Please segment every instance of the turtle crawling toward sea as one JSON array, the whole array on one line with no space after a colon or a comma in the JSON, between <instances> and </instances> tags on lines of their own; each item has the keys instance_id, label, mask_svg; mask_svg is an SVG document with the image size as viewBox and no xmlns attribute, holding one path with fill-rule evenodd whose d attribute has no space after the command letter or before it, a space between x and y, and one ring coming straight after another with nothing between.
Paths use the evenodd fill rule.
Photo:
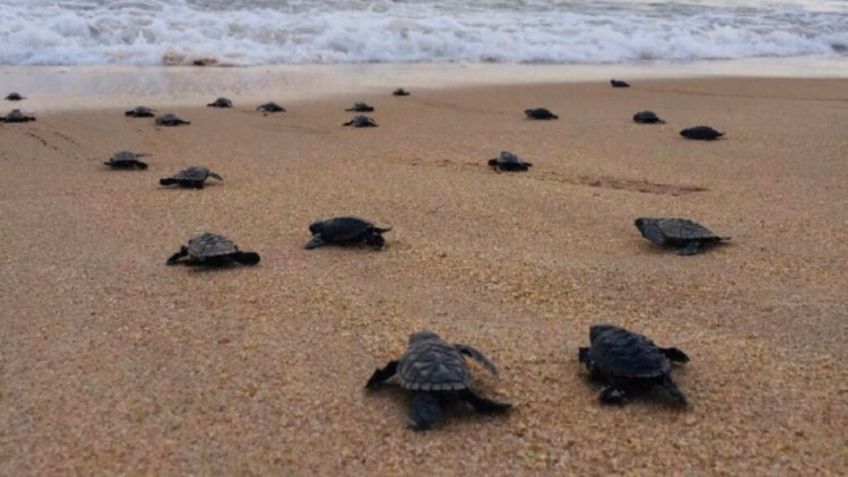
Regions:
<instances>
[{"instance_id":1,"label":"turtle crawling toward sea","mask_svg":"<svg viewBox=\"0 0 848 477\"><path fill-rule=\"evenodd\" d=\"M408 91L402 88L397 89L392 92L393 96L408 96L412 94Z\"/></svg>"},{"instance_id":2,"label":"turtle crawling toward sea","mask_svg":"<svg viewBox=\"0 0 848 477\"><path fill-rule=\"evenodd\" d=\"M558 116L545 108L536 108L532 109L526 109L524 112L528 119L547 120L558 119Z\"/></svg>"},{"instance_id":3,"label":"turtle crawling toward sea","mask_svg":"<svg viewBox=\"0 0 848 477\"><path fill-rule=\"evenodd\" d=\"M717 235L703 225L688 219L676 218L650 218L642 217L636 219L635 226L646 239L659 246L679 249L679 255L687 256L694 255L702 251L706 247L730 240L730 237L723 237Z\"/></svg>"},{"instance_id":4,"label":"turtle crawling toward sea","mask_svg":"<svg viewBox=\"0 0 848 477\"><path fill-rule=\"evenodd\" d=\"M358 115L353 117L350 121L343 123L343 126L352 126L357 128L368 127L376 127L378 126L374 119L368 116L362 115Z\"/></svg>"},{"instance_id":5,"label":"turtle crawling toward sea","mask_svg":"<svg viewBox=\"0 0 848 477\"><path fill-rule=\"evenodd\" d=\"M634 122L642 124L663 124L666 122L659 118L654 112L650 111L642 111L634 114L633 119Z\"/></svg>"},{"instance_id":6,"label":"turtle crawling toward sea","mask_svg":"<svg viewBox=\"0 0 848 477\"><path fill-rule=\"evenodd\" d=\"M256 109L265 112L273 113L280 112L286 112L285 108L274 102L268 102L257 107Z\"/></svg>"},{"instance_id":7,"label":"turtle crawling toward sea","mask_svg":"<svg viewBox=\"0 0 848 477\"><path fill-rule=\"evenodd\" d=\"M376 109L366 103L357 102L350 108L348 108L344 111L353 112L372 112Z\"/></svg>"},{"instance_id":8,"label":"turtle crawling toward sea","mask_svg":"<svg viewBox=\"0 0 848 477\"><path fill-rule=\"evenodd\" d=\"M629 395L644 393L655 387L661 388L680 405L688 404L686 398L669 376L673 363L685 363L690 360L685 353L677 348L659 348L649 338L616 326L603 324L590 327L590 346L579 348L579 361L585 364L593 378L601 380L607 383L599 395L600 402L607 404L622 404Z\"/></svg>"},{"instance_id":9,"label":"turtle crawling toward sea","mask_svg":"<svg viewBox=\"0 0 848 477\"><path fill-rule=\"evenodd\" d=\"M156 118L155 121L156 125L170 127L182 125L187 125L192 124L189 122L182 119L171 113L167 113L163 115Z\"/></svg>"},{"instance_id":10,"label":"turtle crawling toward sea","mask_svg":"<svg viewBox=\"0 0 848 477\"><path fill-rule=\"evenodd\" d=\"M150 154L136 153L126 150L122 150L112 155L108 161L104 162L104 164L115 169L140 169L142 170L147 169L148 165L139 158L147 156Z\"/></svg>"},{"instance_id":11,"label":"turtle crawling toward sea","mask_svg":"<svg viewBox=\"0 0 848 477\"><path fill-rule=\"evenodd\" d=\"M621 80L611 79L610 82L611 86L615 88L626 88L630 87L630 84L626 82Z\"/></svg>"},{"instance_id":12,"label":"turtle crawling toward sea","mask_svg":"<svg viewBox=\"0 0 848 477\"><path fill-rule=\"evenodd\" d=\"M211 103L207 103L207 107L226 108L232 108L233 104L231 100L223 97L220 97Z\"/></svg>"},{"instance_id":13,"label":"turtle crawling toward sea","mask_svg":"<svg viewBox=\"0 0 848 477\"><path fill-rule=\"evenodd\" d=\"M14 109L5 116L0 117L0 121L11 123L19 123L23 122L36 121L36 118L25 114L18 109Z\"/></svg>"},{"instance_id":14,"label":"turtle crawling toward sea","mask_svg":"<svg viewBox=\"0 0 848 477\"><path fill-rule=\"evenodd\" d=\"M329 244L346 245L359 244L363 243L375 249L380 249L386 244L382 234L388 232L392 228L379 228L369 221L353 216L345 216L322 221L316 221L308 227L313 236L311 240L305 245L305 249L312 249Z\"/></svg>"},{"instance_id":15,"label":"turtle crawling toward sea","mask_svg":"<svg viewBox=\"0 0 848 477\"><path fill-rule=\"evenodd\" d=\"M206 232L201 235L190 239L187 245L181 246L180 250L174 254L166 261L167 265L183 264L193 266L199 265L206 266L220 266L237 264L250 265L256 265L261 260L258 253L240 251L232 241L222 235Z\"/></svg>"},{"instance_id":16,"label":"turtle crawling toward sea","mask_svg":"<svg viewBox=\"0 0 848 477\"><path fill-rule=\"evenodd\" d=\"M19 93L17 92L11 92L3 99L10 101L18 101L26 99L26 98Z\"/></svg>"},{"instance_id":17,"label":"turtle crawling toward sea","mask_svg":"<svg viewBox=\"0 0 848 477\"><path fill-rule=\"evenodd\" d=\"M176 175L169 177L160 179L159 183L164 186L174 185L178 185L182 187L202 189L205 185L205 181L210 177L220 181L224 180L221 176L205 167L199 166L193 166L180 171Z\"/></svg>"},{"instance_id":18,"label":"turtle crawling toward sea","mask_svg":"<svg viewBox=\"0 0 848 477\"><path fill-rule=\"evenodd\" d=\"M720 132L708 126L695 126L697 127L688 128L680 131L680 135L688 139L695 140L706 140L708 141L715 140L725 135L725 132Z\"/></svg>"},{"instance_id":19,"label":"turtle crawling toward sea","mask_svg":"<svg viewBox=\"0 0 848 477\"><path fill-rule=\"evenodd\" d=\"M488 371L497 377L498 372L496 366L481 352L469 345L449 343L443 340L435 333L427 331L410 334L408 348L399 359L391 361L383 368L376 370L366 384L367 389L374 389L389 378L396 377L401 387L413 393L408 422L416 430L425 430L442 419L444 406L456 402L464 402L470 404L478 413L491 414L506 412L512 405L508 403L490 399L480 394L472 388L473 381L470 370L465 360L465 356L475 359Z\"/></svg>"},{"instance_id":20,"label":"turtle crawling toward sea","mask_svg":"<svg viewBox=\"0 0 848 477\"><path fill-rule=\"evenodd\" d=\"M125 112L125 116L130 117L137 118L141 118L154 117L155 110L147 107L142 106L138 106L134 108Z\"/></svg>"},{"instance_id":21,"label":"turtle crawling toward sea","mask_svg":"<svg viewBox=\"0 0 848 477\"><path fill-rule=\"evenodd\" d=\"M507 151L502 151L499 156L488 161L488 165L493 169L499 172L504 171L514 172L521 171L528 171L533 164L522 160L519 157L512 153Z\"/></svg>"}]
</instances>

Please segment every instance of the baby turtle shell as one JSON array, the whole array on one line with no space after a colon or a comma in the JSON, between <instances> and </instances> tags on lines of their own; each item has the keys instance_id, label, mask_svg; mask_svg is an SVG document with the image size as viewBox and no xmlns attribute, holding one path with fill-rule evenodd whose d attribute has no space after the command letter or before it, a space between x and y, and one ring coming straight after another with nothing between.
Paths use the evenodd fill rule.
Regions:
<instances>
[{"instance_id":1,"label":"baby turtle shell","mask_svg":"<svg viewBox=\"0 0 848 477\"><path fill-rule=\"evenodd\" d=\"M215 266L228 265L238 263L246 265L256 265L260 260L260 256L254 252L243 252L229 239L221 235L207 232L189 240L188 244L182 247L166 261L167 266L177 264Z\"/></svg>"},{"instance_id":2,"label":"baby turtle shell","mask_svg":"<svg viewBox=\"0 0 848 477\"><path fill-rule=\"evenodd\" d=\"M660 246L680 249L679 254L685 256L697 254L708 246L717 244L724 241L730 240L730 237L723 237L717 235L703 225L688 219L676 218L652 218L642 217L636 219L635 225L642 235L651 242Z\"/></svg>"},{"instance_id":3,"label":"baby turtle shell","mask_svg":"<svg viewBox=\"0 0 848 477\"><path fill-rule=\"evenodd\" d=\"M611 79L610 82L611 86L615 88L625 88L630 87L630 84L624 81L613 79Z\"/></svg>"},{"instance_id":4,"label":"baby turtle shell","mask_svg":"<svg viewBox=\"0 0 848 477\"><path fill-rule=\"evenodd\" d=\"M173 126L186 125L191 123L182 119L171 113L167 113L161 116L160 116L155 119L155 123L160 126L173 127Z\"/></svg>"},{"instance_id":5,"label":"baby turtle shell","mask_svg":"<svg viewBox=\"0 0 848 477\"><path fill-rule=\"evenodd\" d=\"M329 244L347 245L363 243L379 250L386 244L382 234L391 230L391 228L379 228L369 221L353 216L345 216L322 221L317 221L309 226L309 230L313 235L312 239L305 245L305 249L312 249Z\"/></svg>"},{"instance_id":6,"label":"baby turtle shell","mask_svg":"<svg viewBox=\"0 0 848 477\"><path fill-rule=\"evenodd\" d=\"M497 368L483 353L468 345L447 343L434 332L422 331L410 335L408 349L398 360L391 361L383 368L376 370L366 384L366 389L374 389L389 378L396 377L402 388L414 392L408 421L415 430L427 429L441 419L443 406L451 402L462 401L469 403L479 413L491 414L505 411L511 407L509 403L492 400L477 393L472 387L473 379L464 356L468 356L476 360L493 375L497 375Z\"/></svg>"},{"instance_id":7,"label":"baby turtle shell","mask_svg":"<svg viewBox=\"0 0 848 477\"><path fill-rule=\"evenodd\" d=\"M634 114L633 119L634 122L642 124L664 124L665 122L657 116L654 112L650 111L642 111Z\"/></svg>"},{"instance_id":8,"label":"baby turtle shell","mask_svg":"<svg viewBox=\"0 0 848 477\"><path fill-rule=\"evenodd\" d=\"M141 118L154 117L155 110L142 106L138 106L134 108L125 112L125 116L136 118Z\"/></svg>"},{"instance_id":9,"label":"baby turtle shell","mask_svg":"<svg viewBox=\"0 0 848 477\"><path fill-rule=\"evenodd\" d=\"M36 118L25 114L18 109L14 109L4 117L0 117L0 121L11 123L18 123L32 121L36 121Z\"/></svg>"},{"instance_id":10,"label":"baby turtle shell","mask_svg":"<svg viewBox=\"0 0 848 477\"><path fill-rule=\"evenodd\" d=\"M528 119L545 120L558 119L558 116L553 113L547 109L543 108L536 108L532 109L526 109L524 112Z\"/></svg>"},{"instance_id":11,"label":"baby turtle shell","mask_svg":"<svg viewBox=\"0 0 848 477\"><path fill-rule=\"evenodd\" d=\"M697 127L688 128L680 131L680 135L688 139L695 140L715 140L725 135L725 132L720 132L708 126L695 126Z\"/></svg>"},{"instance_id":12,"label":"baby turtle shell","mask_svg":"<svg viewBox=\"0 0 848 477\"><path fill-rule=\"evenodd\" d=\"M17 92L10 92L5 98L5 100L12 101L18 101L26 99L26 98Z\"/></svg>"},{"instance_id":13,"label":"baby turtle shell","mask_svg":"<svg viewBox=\"0 0 848 477\"><path fill-rule=\"evenodd\" d=\"M224 97L220 97L211 103L207 103L207 107L226 108L230 108L233 106L232 101Z\"/></svg>"},{"instance_id":14,"label":"baby turtle shell","mask_svg":"<svg viewBox=\"0 0 848 477\"><path fill-rule=\"evenodd\" d=\"M176 175L169 177L160 179L160 184L164 186L177 185L184 187L202 189L207 178L211 177L220 181L224 179L221 176L205 167L199 166L193 166L180 171Z\"/></svg>"},{"instance_id":15,"label":"baby turtle shell","mask_svg":"<svg viewBox=\"0 0 848 477\"><path fill-rule=\"evenodd\" d=\"M261 111L273 113L280 112L287 112L284 108L276 103L272 102L268 102L257 107L256 109Z\"/></svg>"},{"instance_id":16,"label":"baby turtle shell","mask_svg":"<svg viewBox=\"0 0 848 477\"><path fill-rule=\"evenodd\" d=\"M679 404L686 404L686 398L671 379L669 374L672 368L672 362L683 363L690 361L688 356L677 348L659 348L650 340L644 336L613 325L595 325L590 328L590 347L579 348L579 360L587 366L593 377L603 380L608 384L601 392L599 397L601 402L609 404L621 404L628 395L645 392L657 386L663 389Z\"/></svg>"},{"instance_id":17,"label":"baby turtle shell","mask_svg":"<svg viewBox=\"0 0 848 477\"><path fill-rule=\"evenodd\" d=\"M488 165L493 169L497 171L508 171L512 172L523 171L527 171L533 164L522 160L517 156L507 151L502 151L499 156L488 161Z\"/></svg>"},{"instance_id":18,"label":"baby turtle shell","mask_svg":"<svg viewBox=\"0 0 848 477\"><path fill-rule=\"evenodd\" d=\"M345 126L352 126L357 128L368 127L378 127L377 123L371 118L367 116L361 115L357 115L347 122L342 124Z\"/></svg>"},{"instance_id":19,"label":"baby turtle shell","mask_svg":"<svg viewBox=\"0 0 848 477\"><path fill-rule=\"evenodd\" d=\"M352 112L350 111L357 112L374 112L375 108L365 103L357 102L350 108L348 108L344 111Z\"/></svg>"},{"instance_id":20,"label":"baby turtle shell","mask_svg":"<svg viewBox=\"0 0 848 477\"><path fill-rule=\"evenodd\" d=\"M131 152L131 151L124 150L115 153L108 161L104 162L104 164L116 169L130 169L137 168L143 170L149 166L138 158L148 156L148 154L138 153Z\"/></svg>"},{"instance_id":21,"label":"baby turtle shell","mask_svg":"<svg viewBox=\"0 0 848 477\"><path fill-rule=\"evenodd\" d=\"M399 89L394 90L392 94L395 96L408 96L412 94L408 91L407 91L402 88L397 88Z\"/></svg>"}]
</instances>

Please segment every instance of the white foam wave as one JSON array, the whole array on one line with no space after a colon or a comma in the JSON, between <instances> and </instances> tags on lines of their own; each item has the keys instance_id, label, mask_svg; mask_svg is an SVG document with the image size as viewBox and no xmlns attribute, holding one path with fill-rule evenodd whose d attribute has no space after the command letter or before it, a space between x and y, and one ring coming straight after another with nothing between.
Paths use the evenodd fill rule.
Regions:
<instances>
[{"instance_id":1,"label":"white foam wave","mask_svg":"<svg viewBox=\"0 0 848 477\"><path fill-rule=\"evenodd\" d=\"M799 1L777 7L754 1L692 0L688 3L615 0L605 2L528 0L524 2L493 2L485 0L465 0L448 7L434 0L378 1L304 0L177 0L80 0L59 3L49 0L0 0L0 64L189 64L201 58L234 65L293 63L435 62L587 63L614 63L656 59L673 61L844 54L848 43L848 18L843 3Z\"/></svg>"}]
</instances>

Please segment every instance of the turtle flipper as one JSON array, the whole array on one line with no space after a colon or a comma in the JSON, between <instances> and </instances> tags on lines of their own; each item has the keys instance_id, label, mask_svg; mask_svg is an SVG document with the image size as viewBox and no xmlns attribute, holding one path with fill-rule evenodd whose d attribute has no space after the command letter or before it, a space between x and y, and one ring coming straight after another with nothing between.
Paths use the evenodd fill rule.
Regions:
<instances>
[{"instance_id":1,"label":"turtle flipper","mask_svg":"<svg viewBox=\"0 0 848 477\"><path fill-rule=\"evenodd\" d=\"M679 255L684 256L690 256L698 254L703 248L703 244L699 241L690 242L678 252Z\"/></svg>"},{"instance_id":2,"label":"turtle flipper","mask_svg":"<svg viewBox=\"0 0 848 477\"><path fill-rule=\"evenodd\" d=\"M397 368L400 362L393 360L388 363L384 368L377 369L369 379L366 385L366 389L373 389L396 374Z\"/></svg>"},{"instance_id":3,"label":"turtle flipper","mask_svg":"<svg viewBox=\"0 0 848 477\"><path fill-rule=\"evenodd\" d=\"M470 389L464 389L459 396L473 406L476 411L482 414L494 414L504 412L513 407L510 403L487 398Z\"/></svg>"},{"instance_id":4,"label":"turtle flipper","mask_svg":"<svg viewBox=\"0 0 848 477\"><path fill-rule=\"evenodd\" d=\"M221 176L218 174L213 172L209 172L208 175L208 176L218 180L221 181L223 180L222 176Z\"/></svg>"},{"instance_id":5,"label":"turtle flipper","mask_svg":"<svg viewBox=\"0 0 848 477\"><path fill-rule=\"evenodd\" d=\"M140 161L136 161L136 166L138 169L145 170L148 168L148 164L144 162Z\"/></svg>"},{"instance_id":6,"label":"turtle flipper","mask_svg":"<svg viewBox=\"0 0 848 477\"><path fill-rule=\"evenodd\" d=\"M437 397L433 393L427 392L416 392L412 399L411 407L408 419L409 424L416 430L425 430L429 428L434 424L442 419L442 408Z\"/></svg>"},{"instance_id":7,"label":"turtle flipper","mask_svg":"<svg viewBox=\"0 0 848 477\"><path fill-rule=\"evenodd\" d=\"M679 349L674 347L669 348L660 348L660 350L666 357L666 358L675 363L686 363L689 361L689 357L685 353Z\"/></svg>"},{"instance_id":8,"label":"turtle flipper","mask_svg":"<svg viewBox=\"0 0 848 477\"><path fill-rule=\"evenodd\" d=\"M688 403L687 399L684 394L680 391L676 385L667 374L658 385L665 390L675 401L682 405L687 405Z\"/></svg>"},{"instance_id":9,"label":"turtle flipper","mask_svg":"<svg viewBox=\"0 0 848 477\"><path fill-rule=\"evenodd\" d=\"M327 244L323 238L322 234L315 234L312 238L305 246L304 248L308 250L316 248Z\"/></svg>"},{"instance_id":10,"label":"turtle flipper","mask_svg":"<svg viewBox=\"0 0 848 477\"><path fill-rule=\"evenodd\" d=\"M480 351L468 345L462 344L453 344L459 352L473 358L486 368L489 372L495 376L499 374L496 366Z\"/></svg>"},{"instance_id":11,"label":"turtle flipper","mask_svg":"<svg viewBox=\"0 0 848 477\"><path fill-rule=\"evenodd\" d=\"M180 250L174 254L166 260L166 265L174 265L178 264L180 259L188 255L188 250L185 246L181 246Z\"/></svg>"},{"instance_id":12,"label":"turtle flipper","mask_svg":"<svg viewBox=\"0 0 848 477\"><path fill-rule=\"evenodd\" d=\"M603 388L599 396L600 401L604 404L623 404L625 400L625 393L623 390L610 386Z\"/></svg>"},{"instance_id":13,"label":"turtle flipper","mask_svg":"<svg viewBox=\"0 0 848 477\"><path fill-rule=\"evenodd\" d=\"M233 260L244 265L257 265L260 261L260 254L253 252L242 252L240 251L232 255Z\"/></svg>"},{"instance_id":14,"label":"turtle flipper","mask_svg":"<svg viewBox=\"0 0 848 477\"><path fill-rule=\"evenodd\" d=\"M163 178L159 180L160 185L166 186L173 185L178 183L177 179L170 177L168 178Z\"/></svg>"},{"instance_id":15,"label":"turtle flipper","mask_svg":"<svg viewBox=\"0 0 848 477\"><path fill-rule=\"evenodd\" d=\"M578 352L578 356L579 362L587 365L588 366L591 360L590 355L589 357L590 348L586 347L580 347Z\"/></svg>"}]
</instances>

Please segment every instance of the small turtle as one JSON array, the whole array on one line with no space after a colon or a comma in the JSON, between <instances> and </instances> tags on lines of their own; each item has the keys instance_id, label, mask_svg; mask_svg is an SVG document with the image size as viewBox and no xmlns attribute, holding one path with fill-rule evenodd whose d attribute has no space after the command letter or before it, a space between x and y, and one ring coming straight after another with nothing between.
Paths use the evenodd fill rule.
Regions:
<instances>
[{"instance_id":1,"label":"small turtle","mask_svg":"<svg viewBox=\"0 0 848 477\"><path fill-rule=\"evenodd\" d=\"M611 79L610 82L611 86L615 88L625 88L630 87L630 84L624 81L613 79Z\"/></svg>"},{"instance_id":2,"label":"small turtle","mask_svg":"<svg viewBox=\"0 0 848 477\"><path fill-rule=\"evenodd\" d=\"M174 265L178 264L191 265L220 266L238 263L246 265L256 265L261 260L258 253L240 251L232 241L221 235L206 232L201 235L191 239L166 261L166 265Z\"/></svg>"},{"instance_id":3,"label":"small turtle","mask_svg":"<svg viewBox=\"0 0 848 477\"><path fill-rule=\"evenodd\" d=\"M350 108L348 108L344 111L353 112L374 112L375 108L365 103L357 102Z\"/></svg>"},{"instance_id":4,"label":"small turtle","mask_svg":"<svg viewBox=\"0 0 848 477\"><path fill-rule=\"evenodd\" d=\"M228 99L223 97L219 97L213 102L207 104L207 107L226 108L230 108L233 106L232 101Z\"/></svg>"},{"instance_id":5,"label":"small turtle","mask_svg":"<svg viewBox=\"0 0 848 477\"><path fill-rule=\"evenodd\" d=\"M350 121L343 123L343 126L353 126L357 128L368 127L376 127L378 126L374 119L368 116L362 115L358 115L353 117Z\"/></svg>"},{"instance_id":6,"label":"small turtle","mask_svg":"<svg viewBox=\"0 0 848 477\"><path fill-rule=\"evenodd\" d=\"M526 109L524 112L528 119L545 120L558 119L558 116L553 113L545 108L536 108L534 109Z\"/></svg>"},{"instance_id":7,"label":"small turtle","mask_svg":"<svg viewBox=\"0 0 848 477\"><path fill-rule=\"evenodd\" d=\"M716 236L712 231L698 223L687 219L675 218L636 218L635 225L645 238L656 245L680 249L679 254L684 256L695 255L708 246L717 244L731 239L728 237Z\"/></svg>"},{"instance_id":8,"label":"small turtle","mask_svg":"<svg viewBox=\"0 0 848 477\"><path fill-rule=\"evenodd\" d=\"M488 161L488 165L493 169L499 172L504 171L516 172L519 171L527 171L533 164L522 160L517 156L507 151L502 151L499 156Z\"/></svg>"},{"instance_id":9,"label":"small turtle","mask_svg":"<svg viewBox=\"0 0 848 477\"><path fill-rule=\"evenodd\" d=\"M19 93L17 92L10 92L5 98L5 100L12 101L18 101L26 99L26 98Z\"/></svg>"},{"instance_id":10,"label":"small turtle","mask_svg":"<svg viewBox=\"0 0 848 477\"><path fill-rule=\"evenodd\" d=\"M257 107L256 109L261 111L273 113L280 112L286 112L286 109L274 102L268 102Z\"/></svg>"},{"instance_id":11,"label":"small turtle","mask_svg":"<svg viewBox=\"0 0 848 477\"><path fill-rule=\"evenodd\" d=\"M142 106L138 106L134 108L125 112L125 116L137 118L141 118L154 117L155 110L147 107Z\"/></svg>"},{"instance_id":12,"label":"small turtle","mask_svg":"<svg viewBox=\"0 0 848 477\"><path fill-rule=\"evenodd\" d=\"M392 94L395 96L408 96L412 94L408 91L407 91L402 88L397 88L399 89L394 90Z\"/></svg>"},{"instance_id":13,"label":"small turtle","mask_svg":"<svg viewBox=\"0 0 848 477\"><path fill-rule=\"evenodd\" d=\"M633 119L634 122L642 124L663 124L666 122L659 118L654 112L650 111L642 111L634 114Z\"/></svg>"},{"instance_id":14,"label":"small turtle","mask_svg":"<svg viewBox=\"0 0 848 477\"><path fill-rule=\"evenodd\" d=\"M400 358L389 362L384 368L376 370L366 384L366 389L375 389L383 382L395 376L402 387L413 392L413 396L408 421L415 430L425 430L442 418L443 405L458 401L466 402L481 414L492 414L507 411L512 405L508 403L490 399L480 394L472 388L472 378L470 370L463 355L473 358L494 375L498 374L497 368L483 353L468 345L447 343L434 332L422 331L410 335L408 348Z\"/></svg>"},{"instance_id":15,"label":"small turtle","mask_svg":"<svg viewBox=\"0 0 848 477\"><path fill-rule=\"evenodd\" d=\"M186 125L191 124L191 123L180 118L175 115L170 113L163 114L164 115L157 117L155 121L156 125L163 126L177 126L185 124Z\"/></svg>"},{"instance_id":16,"label":"small turtle","mask_svg":"<svg viewBox=\"0 0 848 477\"><path fill-rule=\"evenodd\" d=\"M312 249L329 244L347 245L364 243L376 249L381 248L386 244L382 234L391 230L391 228L379 228L372 223L355 216L345 216L322 221L316 221L308 227L313 236L311 240L305 245L305 249Z\"/></svg>"},{"instance_id":17,"label":"small turtle","mask_svg":"<svg viewBox=\"0 0 848 477\"><path fill-rule=\"evenodd\" d=\"M0 121L11 123L16 123L32 121L36 121L36 117L26 115L18 109L14 109L5 116L0 117Z\"/></svg>"},{"instance_id":18,"label":"small turtle","mask_svg":"<svg viewBox=\"0 0 848 477\"><path fill-rule=\"evenodd\" d=\"M697 140L715 140L725 135L725 132L720 132L708 126L695 126L697 127L688 128L680 131L680 135L688 139Z\"/></svg>"},{"instance_id":19,"label":"small turtle","mask_svg":"<svg viewBox=\"0 0 848 477\"><path fill-rule=\"evenodd\" d=\"M677 348L659 348L649 339L644 336L616 326L603 324L590 326L590 346L579 348L579 361L585 364L592 376L607 383L599 395L600 402L607 404L622 404L628 394L636 394L648 391L657 386L663 389L680 404L686 405L687 399L670 378L672 363L685 363L689 361L688 356Z\"/></svg>"},{"instance_id":20,"label":"small turtle","mask_svg":"<svg viewBox=\"0 0 848 477\"><path fill-rule=\"evenodd\" d=\"M159 183L164 186L174 185L175 184L184 187L202 189L207 178L211 177L220 181L224 179L221 176L205 167L197 166L193 166L180 171L175 176L160 179Z\"/></svg>"},{"instance_id":21,"label":"small turtle","mask_svg":"<svg viewBox=\"0 0 848 477\"><path fill-rule=\"evenodd\" d=\"M137 168L143 170L149 166L138 158L149 156L149 154L130 152L132 151L122 150L112 155L108 161L104 162L104 164L116 169L130 169Z\"/></svg>"}]
</instances>

